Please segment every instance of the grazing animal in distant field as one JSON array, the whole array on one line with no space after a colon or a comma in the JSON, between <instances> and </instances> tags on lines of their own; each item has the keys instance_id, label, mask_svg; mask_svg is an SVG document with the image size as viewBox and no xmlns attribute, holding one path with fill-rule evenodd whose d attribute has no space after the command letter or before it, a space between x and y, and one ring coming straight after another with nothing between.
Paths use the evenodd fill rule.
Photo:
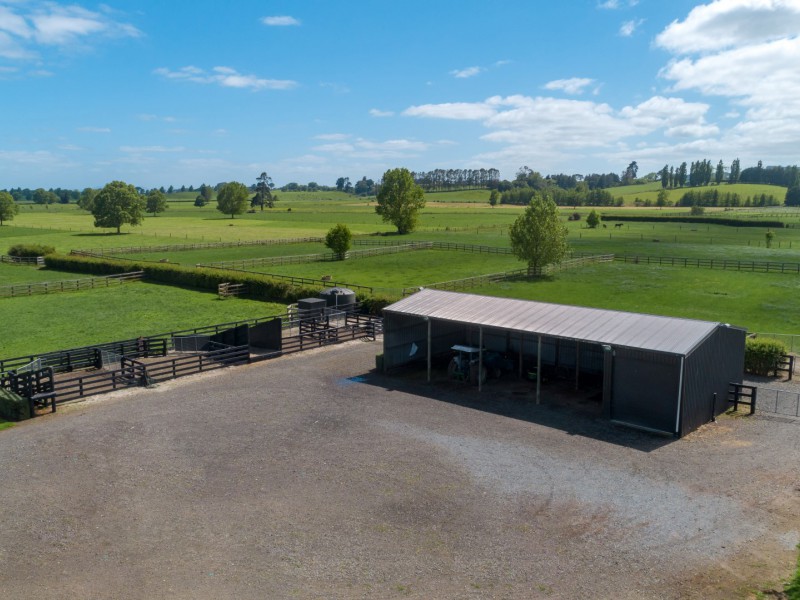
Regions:
<instances>
[{"instance_id":1,"label":"grazing animal in distant field","mask_svg":"<svg viewBox=\"0 0 800 600\"><path fill-rule=\"evenodd\" d=\"M607 225L605 224L602 225L603 228L607 228Z\"/></svg>"},{"instance_id":2,"label":"grazing animal in distant field","mask_svg":"<svg viewBox=\"0 0 800 600\"><path fill-rule=\"evenodd\" d=\"M615 226L615 228L619 228L623 227L623 223L616 223Z\"/></svg>"},{"instance_id":3,"label":"grazing animal in distant field","mask_svg":"<svg viewBox=\"0 0 800 600\"><path fill-rule=\"evenodd\" d=\"M322 281L330 281L332 277L331 275L323 275L321 278Z\"/></svg>"}]
</instances>

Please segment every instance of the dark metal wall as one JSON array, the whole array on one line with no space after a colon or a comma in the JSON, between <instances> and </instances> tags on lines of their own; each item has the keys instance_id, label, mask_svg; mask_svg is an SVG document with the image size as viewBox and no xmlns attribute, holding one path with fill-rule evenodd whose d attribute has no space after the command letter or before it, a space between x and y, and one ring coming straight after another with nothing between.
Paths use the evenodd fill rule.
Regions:
<instances>
[{"instance_id":1,"label":"dark metal wall","mask_svg":"<svg viewBox=\"0 0 800 600\"><path fill-rule=\"evenodd\" d=\"M676 424L678 416L678 402L681 360L681 356L621 348L615 348L613 358L610 415L611 419L625 424L670 434L677 433Z\"/></svg>"},{"instance_id":2,"label":"dark metal wall","mask_svg":"<svg viewBox=\"0 0 800 600\"><path fill-rule=\"evenodd\" d=\"M681 419L680 434L685 435L711 420L713 413L714 417L727 409L727 392L729 382L742 383L746 330L733 327L720 326L686 358L684 380L684 396ZM716 392L717 398L714 404L714 397Z\"/></svg>"}]
</instances>

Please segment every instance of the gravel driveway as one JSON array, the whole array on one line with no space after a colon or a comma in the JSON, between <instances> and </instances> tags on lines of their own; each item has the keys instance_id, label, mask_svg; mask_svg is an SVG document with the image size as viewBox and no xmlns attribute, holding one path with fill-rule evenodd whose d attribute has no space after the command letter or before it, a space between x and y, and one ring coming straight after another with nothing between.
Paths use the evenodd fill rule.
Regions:
<instances>
[{"instance_id":1,"label":"gravel driveway","mask_svg":"<svg viewBox=\"0 0 800 600\"><path fill-rule=\"evenodd\" d=\"M531 405L488 384L481 394L467 386L431 386L400 375L386 377L371 372L378 343L354 343L202 375L146 389L131 390L72 405L0 433L3 521L0 531L0 595L4 598L580 598L609 599L746 598L749 591L774 587L791 572L800 535L800 422L763 417L723 418L678 441L614 427L571 406Z\"/></svg>"}]
</instances>

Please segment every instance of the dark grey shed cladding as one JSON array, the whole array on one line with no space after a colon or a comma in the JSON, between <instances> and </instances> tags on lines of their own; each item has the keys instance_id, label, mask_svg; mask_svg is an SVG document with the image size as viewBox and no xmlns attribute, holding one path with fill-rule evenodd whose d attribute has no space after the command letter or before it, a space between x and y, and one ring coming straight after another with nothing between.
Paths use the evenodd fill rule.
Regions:
<instances>
[{"instance_id":1,"label":"dark grey shed cladding","mask_svg":"<svg viewBox=\"0 0 800 600\"><path fill-rule=\"evenodd\" d=\"M742 382L745 331L728 325L704 321L431 290L422 291L384 308L384 367L388 369L419 359L425 359L429 348L432 356L445 352L454 344L475 341L475 332L480 331L485 348L520 353L527 357L536 356L540 338L543 364L554 356L561 361L571 361L574 368L602 373L606 381L603 401L606 415L613 420L634 426L676 435L686 434L726 409L728 382Z\"/></svg>"}]
</instances>

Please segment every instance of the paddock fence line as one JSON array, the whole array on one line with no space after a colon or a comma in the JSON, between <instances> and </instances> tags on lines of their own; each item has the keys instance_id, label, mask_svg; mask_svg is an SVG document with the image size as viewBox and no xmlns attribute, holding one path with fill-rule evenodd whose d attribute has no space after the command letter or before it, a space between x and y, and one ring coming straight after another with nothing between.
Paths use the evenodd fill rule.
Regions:
<instances>
[{"instance_id":1,"label":"paddock fence line","mask_svg":"<svg viewBox=\"0 0 800 600\"><path fill-rule=\"evenodd\" d=\"M44 257L20 257L5 255L0 255L0 263L5 263L17 265L32 266L38 266L36 267L45 266Z\"/></svg>"},{"instance_id":2,"label":"paddock fence line","mask_svg":"<svg viewBox=\"0 0 800 600\"><path fill-rule=\"evenodd\" d=\"M800 263L794 263L759 261L746 261L722 259L689 258L642 255L615 255L614 260L631 264L638 264L671 266L743 271L747 272L778 273L800 274Z\"/></svg>"},{"instance_id":3,"label":"paddock fence line","mask_svg":"<svg viewBox=\"0 0 800 600\"><path fill-rule=\"evenodd\" d=\"M119 285L133 281L140 281L144 275L142 271L114 275L57 281L20 284L0 287L0 298L4 298L76 291L99 288L109 287L113 285Z\"/></svg>"},{"instance_id":4,"label":"paddock fence line","mask_svg":"<svg viewBox=\"0 0 800 600\"><path fill-rule=\"evenodd\" d=\"M534 276L583 267L592 264L610 262L615 259L613 254L606 255L591 255L566 260L556 264L546 266L538 273L534 273L527 268L471 277L404 288L402 290L402 296L407 296L424 288L454 291L462 290L504 281L529 278Z\"/></svg>"},{"instance_id":5,"label":"paddock fence line","mask_svg":"<svg viewBox=\"0 0 800 600\"><path fill-rule=\"evenodd\" d=\"M351 289L355 291L362 291L366 293L373 294L374 288L372 287L344 282L338 282L325 278L315 279L296 276L275 274L266 272L250 270L241 268L225 267L218 267L207 265L195 265L198 267L223 270L227 271L247 273L265 276L277 280L286 282L292 285L301 285L329 287L343 287Z\"/></svg>"},{"instance_id":6,"label":"paddock fence line","mask_svg":"<svg viewBox=\"0 0 800 600\"><path fill-rule=\"evenodd\" d=\"M213 242L189 244L178 244L100 248L71 250L70 254L81 254L93 256L113 256L119 254L140 254L156 252L167 252L206 249L264 246L305 243L325 242L323 237L302 237L294 238L229 242Z\"/></svg>"},{"instance_id":7,"label":"paddock fence line","mask_svg":"<svg viewBox=\"0 0 800 600\"><path fill-rule=\"evenodd\" d=\"M511 255L514 253L509 247L502 247L479 245L457 243L436 241L428 241L426 242L412 242L410 243L428 244L430 249L452 250L479 253L506 254ZM397 242L389 240L354 239L352 244L367 246L394 246L404 244L404 242Z\"/></svg>"},{"instance_id":8,"label":"paddock fence line","mask_svg":"<svg viewBox=\"0 0 800 600\"><path fill-rule=\"evenodd\" d=\"M800 417L800 393L792 391L776 388L758 386L758 396L756 412L764 412L778 415L794 417Z\"/></svg>"},{"instance_id":9,"label":"paddock fence line","mask_svg":"<svg viewBox=\"0 0 800 600\"><path fill-rule=\"evenodd\" d=\"M790 353L800 352L800 334L771 333L765 332L748 332L748 337L765 338L775 339L782 342L786 345Z\"/></svg>"}]
</instances>

